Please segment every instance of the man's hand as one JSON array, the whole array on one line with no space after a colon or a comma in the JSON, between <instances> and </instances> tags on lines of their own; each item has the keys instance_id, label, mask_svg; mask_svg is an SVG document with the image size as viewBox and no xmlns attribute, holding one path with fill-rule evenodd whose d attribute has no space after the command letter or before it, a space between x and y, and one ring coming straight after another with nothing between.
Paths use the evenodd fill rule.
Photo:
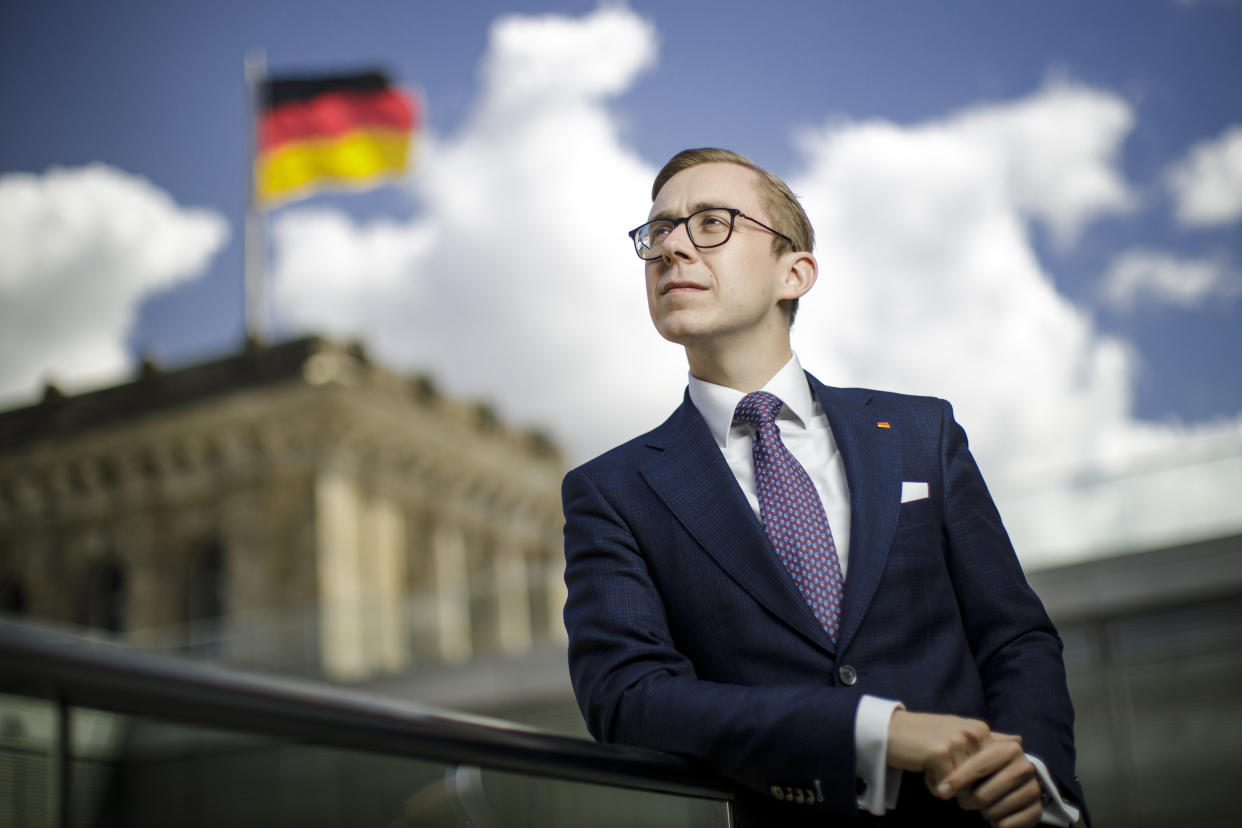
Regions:
<instances>
[{"instance_id":1,"label":"man's hand","mask_svg":"<svg viewBox=\"0 0 1242 828\"><path fill-rule=\"evenodd\" d=\"M899 769L925 773L929 781L939 782L986 745L991 735L988 725L984 721L943 714L914 713L897 708L889 721L887 756L889 765Z\"/></svg>"},{"instance_id":2,"label":"man's hand","mask_svg":"<svg viewBox=\"0 0 1242 828\"><path fill-rule=\"evenodd\" d=\"M977 810L995 828L1030 828L1038 823L1042 815L1041 790L1036 779L1034 766L1024 754L1019 736L991 732L986 722L951 715L914 713L899 709L894 711L888 730L888 764L899 769L923 773L928 787L941 799L955 798L964 810Z\"/></svg>"},{"instance_id":3,"label":"man's hand","mask_svg":"<svg viewBox=\"0 0 1242 828\"><path fill-rule=\"evenodd\" d=\"M980 750L961 762L946 776L933 778L929 773L927 780L934 794L944 799L956 797L958 804L966 810L978 810L993 828L1029 828L1039 823L1042 815L1041 791L1033 765L1023 752L1020 737L1006 734L992 733Z\"/></svg>"}]
</instances>

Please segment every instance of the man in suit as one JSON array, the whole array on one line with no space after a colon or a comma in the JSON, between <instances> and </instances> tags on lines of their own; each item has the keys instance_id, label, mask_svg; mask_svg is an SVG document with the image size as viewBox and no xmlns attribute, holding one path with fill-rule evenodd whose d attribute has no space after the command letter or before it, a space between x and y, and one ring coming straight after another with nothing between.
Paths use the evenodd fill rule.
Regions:
<instances>
[{"instance_id":1,"label":"man in suit","mask_svg":"<svg viewBox=\"0 0 1242 828\"><path fill-rule=\"evenodd\" d=\"M827 386L801 370L788 335L799 300L818 278L811 226L797 200L782 181L730 151L709 149L679 152L656 177L648 222L631 233L644 266L650 314L659 334L684 347L691 373L686 398L665 424L568 473L563 486L570 669L577 698L591 732L599 739L692 756L739 784L736 813L740 824L806 825L913 824L1071 825L1082 818L1082 795L1074 776L1073 713L1067 691L1059 637L1028 584L950 406L942 400Z\"/></svg>"}]
</instances>

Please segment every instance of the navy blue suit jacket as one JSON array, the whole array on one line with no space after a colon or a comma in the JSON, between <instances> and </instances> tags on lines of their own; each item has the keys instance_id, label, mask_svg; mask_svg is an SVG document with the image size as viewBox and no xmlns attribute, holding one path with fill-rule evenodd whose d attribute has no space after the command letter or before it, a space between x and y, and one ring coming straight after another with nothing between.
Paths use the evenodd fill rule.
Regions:
<instances>
[{"instance_id":1,"label":"navy blue suit jacket","mask_svg":"<svg viewBox=\"0 0 1242 828\"><path fill-rule=\"evenodd\" d=\"M1065 796L1083 802L1074 775L1073 717L1057 633L1025 579L1002 523L949 404L936 399L824 386L808 374L844 460L851 501L851 537L839 640L833 647L776 555L700 414L688 398L663 425L568 473L563 485L570 668L576 696L592 735L603 741L636 745L693 757L740 784L739 817L789 823L802 813L823 825L858 812L853 719L862 693L901 700L909 710L984 718L995 730L1021 734L1025 751L1043 758ZM920 778L905 778L898 812L925 817L945 805L928 796ZM927 482L929 497L901 504L902 481Z\"/></svg>"}]
</instances>

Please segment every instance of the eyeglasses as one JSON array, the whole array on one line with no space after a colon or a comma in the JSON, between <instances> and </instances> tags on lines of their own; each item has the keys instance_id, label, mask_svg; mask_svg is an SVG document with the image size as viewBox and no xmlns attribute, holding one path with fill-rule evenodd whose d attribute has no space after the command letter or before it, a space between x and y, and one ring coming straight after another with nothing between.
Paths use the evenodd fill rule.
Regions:
<instances>
[{"instance_id":1,"label":"eyeglasses","mask_svg":"<svg viewBox=\"0 0 1242 828\"><path fill-rule=\"evenodd\" d=\"M663 254L664 241L681 223L685 222L689 239L696 248L703 249L721 246L731 239L736 217L744 218L794 245L793 240L784 234L734 208L717 207L700 210L686 217L652 220L627 233L634 242L637 255L644 260L659 259Z\"/></svg>"}]
</instances>

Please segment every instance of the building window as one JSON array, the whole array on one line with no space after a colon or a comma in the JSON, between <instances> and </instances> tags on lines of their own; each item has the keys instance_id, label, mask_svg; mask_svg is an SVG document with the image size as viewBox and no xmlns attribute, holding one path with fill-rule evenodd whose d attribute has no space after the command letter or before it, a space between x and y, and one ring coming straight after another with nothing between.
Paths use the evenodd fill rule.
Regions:
<instances>
[{"instance_id":1,"label":"building window","mask_svg":"<svg viewBox=\"0 0 1242 828\"><path fill-rule=\"evenodd\" d=\"M223 633L223 621L227 608L227 578L225 554L222 545L214 539L202 544L190 567L187 615L187 645L192 652L211 653L219 650Z\"/></svg>"},{"instance_id":2,"label":"building window","mask_svg":"<svg viewBox=\"0 0 1242 828\"><path fill-rule=\"evenodd\" d=\"M15 576L7 572L0 574L0 615L19 616L25 615L27 610L27 597L25 589Z\"/></svg>"},{"instance_id":3,"label":"building window","mask_svg":"<svg viewBox=\"0 0 1242 828\"><path fill-rule=\"evenodd\" d=\"M121 565L112 561L94 563L88 571L82 587L78 603L77 620L80 625L116 633L124 632L127 628L127 576Z\"/></svg>"}]
</instances>

